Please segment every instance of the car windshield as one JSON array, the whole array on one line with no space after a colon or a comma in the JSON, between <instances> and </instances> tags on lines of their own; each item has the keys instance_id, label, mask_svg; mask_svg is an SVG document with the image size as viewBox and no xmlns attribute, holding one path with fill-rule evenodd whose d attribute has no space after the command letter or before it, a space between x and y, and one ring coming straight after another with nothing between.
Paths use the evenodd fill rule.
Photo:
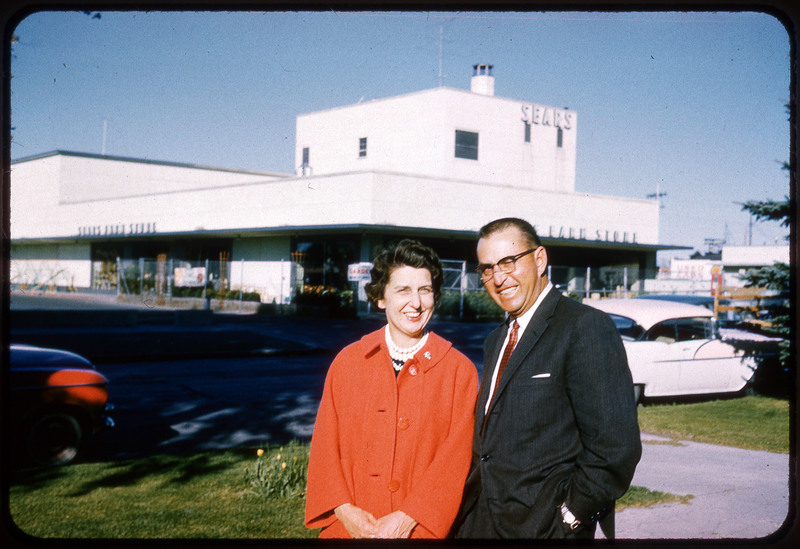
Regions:
<instances>
[{"instance_id":1,"label":"car windshield","mask_svg":"<svg viewBox=\"0 0 800 549\"><path fill-rule=\"evenodd\" d=\"M713 339L716 334L716 326L712 318L704 317L688 318L670 319L659 323L650 328L645 335L644 339L648 341L657 341L669 343L702 339Z\"/></svg>"},{"instance_id":2,"label":"car windshield","mask_svg":"<svg viewBox=\"0 0 800 549\"><path fill-rule=\"evenodd\" d=\"M613 314L609 314L623 339L628 339L635 340L639 338L645 330L632 319L619 315Z\"/></svg>"}]
</instances>

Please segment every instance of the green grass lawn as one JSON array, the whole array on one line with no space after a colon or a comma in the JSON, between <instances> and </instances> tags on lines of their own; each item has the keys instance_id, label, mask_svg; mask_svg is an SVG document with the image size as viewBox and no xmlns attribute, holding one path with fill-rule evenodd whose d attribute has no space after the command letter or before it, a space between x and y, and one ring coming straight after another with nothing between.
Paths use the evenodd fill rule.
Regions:
<instances>
[{"instance_id":1,"label":"green grass lawn","mask_svg":"<svg viewBox=\"0 0 800 549\"><path fill-rule=\"evenodd\" d=\"M255 448L199 453L183 456L160 455L141 459L104 463L85 463L58 468L15 471L11 478L9 500L11 517L22 533L39 538L178 539L248 539L314 538L318 533L303 527L304 497L272 495L264 489L265 484L280 486L282 479L301 482L298 478L280 476L291 471L292 453L275 447L258 459ZM687 439L787 453L789 444L789 402L759 396L702 403L646 406L639 408L641 430L683 440ZM618 508L647 506L672 501L688 501L688 497L652 491L641 487L633 487L618 503ZM303 445L297 451L307 453L307 446ZM290 467L281 467L286 460Z\"/></svg>"},{"instance_id":2,"label":"green grass lawn","mask_svg":"<svg viewBox=\"0 0 800 549\"><path fill-rule=\"evenodd\" d=\"M781 453L789 453L790 437L790 415L789 402L785 400L756 396L684 404L662 404L639 407L639 424L642 431L680 440L687 440Z\"/></svg>"},{"instance_id":3,"label":"green grass lawn","mask_svg":"<svg viewBox=\"0 0 800 549\"><path fill-rule=\"evenodd\" d=\"M272 498L257 495L249 484L246 472L257 460L255 449L197 453L184 456L156 456L142 459L98 464L78 464L57 469L37 469L15 474L10 493L10 515L22 532L40 538L153 538L170 539L212 538L216 539L257 538L293 538L316 537L316 533L303 527L304 497Z\"/></svg>"}]
</instances>

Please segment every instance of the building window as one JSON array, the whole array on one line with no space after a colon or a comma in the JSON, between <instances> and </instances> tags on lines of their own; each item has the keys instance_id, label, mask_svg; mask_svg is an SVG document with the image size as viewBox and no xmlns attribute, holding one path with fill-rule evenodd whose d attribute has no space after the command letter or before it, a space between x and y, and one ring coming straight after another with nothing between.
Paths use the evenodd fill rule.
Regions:
<instances>
[{"instance_id":1,"label":"building window","mask_svg":"<svg viewBox=\"0 0 800 549\"><path fill-rule=\"evenodd\" d=\"M526 121L524 121L524 140L527 144L531 142L531 124Z\"/></svg>"},{"instance_id":2,"label":"building window","mask_svg":"<svg viewBox=\"0 0 800 549\"><path fill-rule=\"evenodd\" d=\"M563 145L563 131L561 127L557 128L557 147L562 149Z\"/></svg>"},{"instance_id":3,"label":"building window","mask_svg":"<svg viewBox=\"0 0 800 549\"><path fill-rule=\"evenodd\" d=\"M478 159L478 133L456 130L455 133L455 157L476 160Z\"/></svg>"},{"instance_id":4,"label":"building window","mask_svg":"<svg viewBox=\"0 0 800 549\"><path fill-rule=\"evenodd\" d=\"M307 166L309 165L309 147L304 147L302 153L302 165Z\"/></svg>"},{"instance_id":5,"label":"building window","mask_svg":"<svg viewBox=\"0 0 800 549\"><path fill-rule=\"evenodd\" d=\"M363 137L359 139L359 157L366 157L367 155L367 137Z\"/></svg>"}]
</instances>

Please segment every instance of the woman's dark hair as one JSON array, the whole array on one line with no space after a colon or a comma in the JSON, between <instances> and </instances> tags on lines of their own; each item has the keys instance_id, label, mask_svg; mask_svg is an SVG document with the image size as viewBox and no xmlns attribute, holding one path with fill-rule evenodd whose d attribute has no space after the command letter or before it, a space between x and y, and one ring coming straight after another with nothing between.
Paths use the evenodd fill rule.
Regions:
<instances>
[{"instance_id":1,"label":"woman's dark hair","mask_svg":"<svg viewBox=\"0 0 800 549\"><path fill-rule=\"evenodd\" d=\"M528 222L520 218L508 217L495 220L483 226L480 230L478 236L478 240L487 237L496 232L504 230L511 227L516 227L527 239L530 246L537 248L542 245L534 227Z\"/></svg>"},{"instance_id":2,"label":"woman's dark hair","mask_svg":"<svg viewBox=\"0 0 800 549\"><path fill-rule=\"evenodd\" d=\"M434 295L434 302L438 301L444 281L443 272L440 260L437 254L433 249L414 240L406 239L391 245L385 249L374 259L371 274L371 282L364 286L369 300L372 305L377 307L377 301L384 298L384 293L392 272L399 267L406 266L426 269L430 272Z\"/></svg>"}]
</instances>

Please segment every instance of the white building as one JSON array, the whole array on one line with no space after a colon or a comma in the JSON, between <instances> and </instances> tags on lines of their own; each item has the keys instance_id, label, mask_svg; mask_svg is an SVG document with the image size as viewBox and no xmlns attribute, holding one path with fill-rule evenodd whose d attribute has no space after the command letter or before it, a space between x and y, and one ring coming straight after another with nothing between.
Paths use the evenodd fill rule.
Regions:
<instances>
[{"instance_id":1,"label":"white building","mask_svg":"<svg viewBox=\"0 0 800 549\"><path fill-rule=\"evenodd\" d=\"M722 261L723 275L725 279L725 285L742 287L745 283L740 278L747 270L770 266L776 263L790 264L790 248L788 244L777 246L728 246L722 248Z\"/></svg>"},{"instance_id":2,"label":"white building","mask_svg":"<svg viewBox=\"0 0 800 549\"><path fill-rule=\"evenodd\" d=\"M577 112L492 96L493 85L486 87L488 75L475 75L469 91L441 87L425 91L302 115L297 118L296 165L315 175L323 175L380 170L427 178L482 183L491 182L521 189L569 193L574 193L577 137ZM475 68L488 72L488 65Z\"/></svg>"},{"instance_id":3,"label":"white building","mask_svg":"<svg viewBox=\"0 0 800 549\"><path fill-rule=\"evenodd\" d=\"M721 244L721 252L693 258L672 258L668 269L661 272L657 280L648 280L643 288L646 292L689 294L711 296L713 287L720 286L742 288L746 283L740 278L747 270L770 266L777 262L790 264L790 249L789 245L775 246L725 246ZM712 281L715 274L721 277Z\"/></svg>"},{"instance_id":4,"label":"white building","mask_svg":"<svg viewBox=\"0 0 800 549\"><path fill-rule=\"evenodd\" d=\"M413 237L432 245L444 259L474 262L475 235L480 226L498 217L519 216L534 224L548 249L551 265L566 269L562 277L569 279L591 267L595 273L606 267L655 270L655 251L669 247L658 244L658 202L651 200L594 195L575 191L578 117L576 112L493 95L494 79L490 65L475 65L470 92L445 87L297 116L296 174L256 173L59 151L14 161L11 166L11 284L43 284L48 276L54 286L97 287L99 276L115 258L134 259L164 254L175 261L194 262L226 256L232 263L231 283L262 292L264 301L287 301L287 284L296 287L294 262L302 262L302 277L308 285L346 286L346 265L372 259L375 248L400 237ZM638 275L630 274L627 281L632 284Z\"/></svg>"}]
</instances>

